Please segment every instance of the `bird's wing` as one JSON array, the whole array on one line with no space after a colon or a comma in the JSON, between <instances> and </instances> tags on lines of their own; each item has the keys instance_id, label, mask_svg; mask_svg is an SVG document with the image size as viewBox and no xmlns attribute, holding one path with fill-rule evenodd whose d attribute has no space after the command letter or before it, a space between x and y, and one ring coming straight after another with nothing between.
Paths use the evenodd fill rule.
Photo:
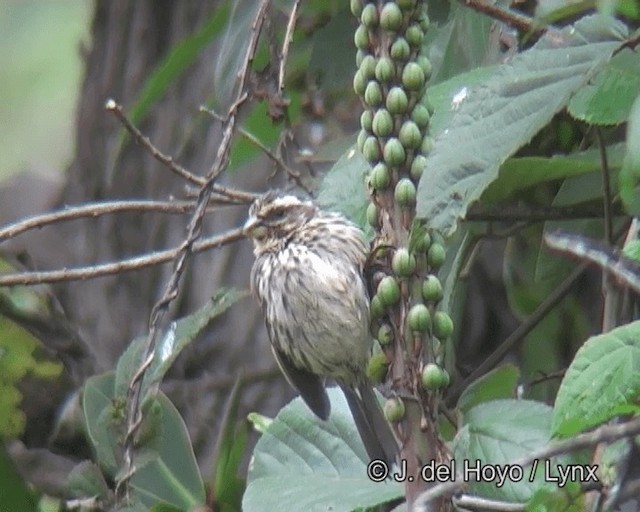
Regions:
<instances>
[{"instance_id":1,"label":"bird's wing","mask_svg":"<svg viewBox=\"0 0 640 512\"><path fill-rule=\"evenodd\" d=\"M299 392L305 402L315 415L324 420L328 419L330 412L330 402L324 386L324 383L322 378L306 370L298 368L294 365L284 352L272 346L273 353L280 368L290 385Z\"/></svg>"}]
</instances>

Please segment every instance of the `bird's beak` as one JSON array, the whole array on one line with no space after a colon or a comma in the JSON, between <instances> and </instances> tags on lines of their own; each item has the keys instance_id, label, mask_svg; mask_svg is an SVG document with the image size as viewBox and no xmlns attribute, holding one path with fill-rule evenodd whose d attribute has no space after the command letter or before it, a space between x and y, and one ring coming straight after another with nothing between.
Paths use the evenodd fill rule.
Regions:
<instances>
[{"instance_id":1,"label":"bird's beak","mask_svg":"<svg viewBox=\"0 0 640 512\"><path fill-rule=\"evenodd\" d=\"M247 219L242 229L243 234L247 237L254 239L258 239L264 236L265 232L265 228L259 219L253 216L252 216Z\"/></svg>"}]
</instances>

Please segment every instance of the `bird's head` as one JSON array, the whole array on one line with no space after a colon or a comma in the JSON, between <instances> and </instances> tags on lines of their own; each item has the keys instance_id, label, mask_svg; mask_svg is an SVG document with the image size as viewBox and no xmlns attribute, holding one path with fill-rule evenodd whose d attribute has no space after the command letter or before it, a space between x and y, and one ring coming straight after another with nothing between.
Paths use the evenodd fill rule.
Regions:
<instances>
[{"instance_id":1,"label":"bird's head","mask_svg":"<svg viewBox=\"0 0 640 512\"><path fill-rule=\"evenodd\" d=\"M270 191L256 198L249 210L249 216L243 227L243 233L253 241L256 254L264 252L280 250L308 221L317 212L317 208L313 203L303 201L292 195L281 195L274 191Z\"/></svg>"}]
</instances>

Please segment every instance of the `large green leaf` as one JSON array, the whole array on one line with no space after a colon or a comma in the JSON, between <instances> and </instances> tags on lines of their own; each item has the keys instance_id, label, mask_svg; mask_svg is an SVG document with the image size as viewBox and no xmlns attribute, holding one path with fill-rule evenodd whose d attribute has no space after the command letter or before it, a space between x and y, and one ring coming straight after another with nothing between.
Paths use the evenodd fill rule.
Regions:
<instances>
[{"instance_id":1,"label":"large green leaf","mask_svg":"<svg viewBox=\"0 0 640 512\"><path fill-rule=\"evenodd\" d=\"M149 390L160 382L172 364L184 348L188 345L217 317L223 313L232 305L240 299L246 296L247 292L234 289L221 289L201 308L194 313L171 323L168 328L157 341L153 360L144 377L141 392L141 396L143 400L148 396ZM134 375L141 366L146 336L142 336L135 339L120 358L116 368L115 394L119 397L124 397Z\"/></svg>"},{"instance_id":2,"label":"large green leaf","mask_svg":"<svg viewBox=\"0 0 640 512\"><path fill-rule=\"evenodd\" d=\"M434 148L429 158L429 171L423 174L418 187L417 215L421 218L427 219L431 227L450 235L455 230L457 222L464 217L470 204L477 200L495 178L502 163L527 142L560 110L565 107L573 94L606 63L625 33L624 25L617 23L604 27L600 18L592 15L561 31L546 35L532 48L516 56L513 61L500 67L498 72L482 86L469 89L460 94L450 108L455 112L447 129L436 139Z\"/></svg>"},{"instance_id":3,"label":"large green leaf","mask_svg":"<svg viewBox=\"0 0 640 512\"><path fill-rule=\"evenodd\" d=\"M492 370L475 381L464 390L457 402L457 407L463 414L477 405L481 403L503 398L514 398L516 389L520 375L519 369L514 364L505 364Z\"/></svg>"},{"instance_id":4,"label":"large green leaf","mask_svg":"<svg viewBox=\"0 0 640 512\"><path fill-rule=\"evenodd\" d=\"M509 198L515 192L547 182L578 176L590 173L599 173L596 178L600 180L599 196L602 194L600 173L601 165L601 158L599 150L587 150L587 151L565 155L559 155L551 157L522 157L510 158L501 165L498 178L488 186L482 197L485 202L497 202ZM607 147L607 160L611 170L621 168L624 152L624 147L621 143ZM583 193L582 184L575 184L579 186L568 187L576 193ZM555 206L562 206L557 202ZM571 204L575 204L579 201L575 201Z\"/></svg>"},{"instance_id":5,"label":"large green leaf","mask_svg":"<svg viewBox=\"0 0 640 512\"><path fill-rule=\"evenodd\" d=\"M281 410L257 443L249 470L247 489L244 496L242 510L248 512L291 510L349 512L357 508L367 508L400 497L403 493L402 486L394 481L375 482L367 477L366 454L343 395L337 388L328 389L332 410L330 418L323 422L315 417L299 397Z\"/></svg>"},{"instance_id":6,"label":"large green leaf","mask_svg":"<svg viewBox=\"0 0 640 512\"><path fill-rule=\"evenodd\" d=\"M548 443L550 436L551 408L542 403L526 400L497 400L480 404L467 412L464 417L465 425L457 434L453 444L457 470L464 477L465 464L478 468L478 461L483 465L491 465L502 468L542 448ZM522 479L512 473L510 478L505 479L502 486L498 486L496 481L474 481L470 483L471 490L482 497L498 499L506 501L524 502L531 498L535 490L544 484L541 468L535 471L530 468L522 468ZM531 472L535 472L534 479L530 481ZM472 472L465 476L473 476Z\"/></svg>"},{"instance_id":7,"label":"large green leaf","mask_svg":"<svg viewBox=\"0 0 640 512\"><path fill-rule=\"evenodd\" d=\"M620 195L627 211L636 216L640 215L640 195L639 191L640 175L640 96L638 96L632 107L627 128L627 148L622 169L621 170L619 176Z\"/></svg>"},{"instance_id":8,"label":"large green leaf","mask_svg":"<svg viewBox=\"0 0 640 512\"><path fill-rule=\"evenodd\" d=\"M177 409L164 394L160 393L152 399L156 409L157 427L151 430L152 434L140 448L142 462L138 462L139 469L131 479L131 487L142 503L150 507L159 502L163 502L183 510L189 510L196 505L203 505L206 498L204 488L186 426Z\"/></svg>"},{"instance_id":9,"label":"large green leaf","mask_svg":"<svg viewBox=\"0 0 640 512\"><path fill-rule=\"evenodd\" d=\"M607 333L592 337L580 348L565 375L557 395L553 415L552 430L555 435L570 435L597 425L606 421L617 415L637 409L634 403L640 394L640 320L615 329Z\"/></svg>"},{"instance_id":10,"label":"large green leaf","mask_svg":"<svg viewBox=\"0 0 640 512\"><path fill-rule=\"evenodd\" d=\"M579 90L571 100L568 106L569 111L575 118L591 124L602 125L616 125L626 121L635 98L640 94L640 54L633 50L626 48L616 54L588 85Z\"/></svg>"},{"instance_id":11,"label":"large green leaf","mask_svg":"<svg viewBox=\"0 0 640 512\"><path fill-rule=\"evenodd\" d=\"M205 502L204 485L201 478L185 424L175 407L163 393L160 392L147 402L143 422L136 437L134 457L134 464L137 469L130 481L134 502L138 502L149 508L160 501L185 510ZM103 375L91 377L85 385L83 396L83 407L87 434L96 454L97 462L112 479L123 469L122 444L124 433L124 401L115 398L115 373L111 371Z\"/></svg>"}]
</instances>

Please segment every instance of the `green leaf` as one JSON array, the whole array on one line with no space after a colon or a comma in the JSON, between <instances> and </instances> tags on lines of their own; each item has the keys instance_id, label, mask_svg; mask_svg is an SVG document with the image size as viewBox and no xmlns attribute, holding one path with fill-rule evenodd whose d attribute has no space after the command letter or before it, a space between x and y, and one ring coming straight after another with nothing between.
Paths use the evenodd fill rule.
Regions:
<instances>
[{"instance_id":1,"label":"green leaf","mask_svg":"<svg viewBox=\"0 0 640 512\"><path fill-rule=\"evenodd\" d=\"M144 463L137 463L140 468L131 478L131 489L144 505L150 507L158 502L163 502L182 510L188 510L193 507L204 504L206 498L204 488L186 426L177 409L164 394L159 393L151 400L159 407L160 429L153 432L154 438L146 440L145 444L148 448L144 452Z\"/></svg>"},{"instance_id":2,"label":"green leaf","mask_svg":"<svg viewBox=\"0 0 640 512\"><path fill-rule=\"evenodd\" d=\"M237 425L236 420L240 397L241 381L238 377L227 400L223 416L222 425L217 442L216 458L212 490L216 498L216 506L222 510L239 510L240 508L245 485L244 480L238 477L240 465L243 458L247 442L248 430L246 422Z\"/></svg>"},{"instance_id":3,"label":"green leaf","mask_svg":"<svg viewBox=\"0 0 640 512\"><path fill-rule=\"evenodd\" d=\"M157 341L153 360L144 377L141 392L143 402L147 397L150 389L160 383L165 374L183 349L193 341L212 321L223 313L233 304L246 296L247 292L234 289L221 289L201 308L193 314L171 323L169 327ZM138 370L141 364L147 336L142 336L135 339L119 359L116 369L115 394L119 397L124 397L134 375Z\"/></svg>"},{"instance_id":4,"label":"green leaf","mask_svg":"<svg viewBox=\"0 0 640 512\"><path fill-rule=\"evenodd\" d=\"M249 422L253 425L254 430L261 434L263 434L269 426L273 421L273 419L255 412L253 412L248 414L247 418Z\"/></svg>"},{"instance_id":5,"label":"green leaf","mask_svg":"<svg viewBox=\"0 0 640 512\"><path fill-rule=\"evenodd\" d=\"M553 414L552 431L555 436L568 436L603 423L620 414L638 409L634 404L640 392L640 320L617 328L607 333L592 337L580 348L565 375L557 395Z\"/></svg>"},{"instance_id":6,"label":"green leaf","mask_svg":"<svg viewBox=\"0 0 640 512\"><path fill-rule=\"evenodd\" d=\"M38 508L36 502L32 493L15 468L5 448L4 443L0 442L0 488L2 491L2 499L0 502L0 510L4 511L37 512Z\"/></svg>"},{"instance_id":7,"label":"green leaf","mask_svg":"<svg viewBox=\"0 0 640 512\"><path fill-rule=\"evenodd\" d=\"M602 196L600 171L601 167L601 159L599 150L587 150L587 151L565 155L559 155L548 158L542 157L528 157L510 158L500 166L498 178L488 186L482 197L483 201L496 202L504 200L510 197L516 192L544 183L591 173L597 173L596 178L600 179L599 196ZM611 170L618 169L622 164L624 149L622 143L606 147L607 155L607 160ZM582 193L583 186L571 186L570 189Z\"/></svg>"},{"instance_id":8,"label":"green leaf","mask_svg":"<svg viewBox=\"0 0 640 512\"><path fill-rule=\"evenodd\" d=\"M527 504L526 509L527 512L552 512L556 511L569 512L580 512L585 510L584 497L584 493L579 483L580 482L568 481L564 487L560 488L554 488L544 487L537 490Z\"/></svg>"},{"instance_id":9,"label":"green leaf","mask_svg":"<svg viewBox=\"0 0 640 512\"><path fill-rule=\"evenodd\" d=\"M457 434L453 444L457 470L463 473L464 463L477 465L477 461L481 461L482 465L498 465L503 468L534 451L541 449L548 443L550 435L551 408L542 403L526 400L498 400L484 403L469 410L464 417L465 425ZM476 481L470 483L471 491L483 497L513 502L524 502L530 499L536 489L543 485L542 472L537 470L534 482L529 482L531 468L522 468L522 479L515 478L507 478L501 487L497 487L496 482Z\"/></svg>"},{"instance_id":10,"label":"green leaf","mask_svg":"<svg viewBox=\"0 0 640 512\"><path fill-rule=\"evenodd\" d=\"M85 384L82 396L82 405L87 435L95 453L96 459L101 468L110 476L114 477L118 470L121 457L121 452L119 441L122 434L124 407L124 402L114 403L114 391L115 375L112 371L107 373L89 378Z\"/></svg>"},{"instance_id":11,"label":"green leaf","mask_svg":"<svg viewBox=\"0 0 640 512\"><path fill-rule=\"evenodd\" d=\"M243 499L242 510L248 512L291 510L349 512L357 508L371 507L394 499L403 495L402 485L394 481L374 482L367 477L366 454L343 395L336 387L328 389L332 412L330 418L324 422L317 419L298 397L281 410L256 444L248 477L248 485Z\"/></svg>"},{"instance_id":12,"label":"green leaf","mask_svg":"<svg viewBox=\"0 0 640 512\"><path fill-rule=\"evenodd\" d=\"M462 393L457 403L457 408L464 414L472 408L481 403L503 398L514 398L520 375L519 368L512 364L505 364L492 370L475 381Z\"/></svg>"},{"instance_id":13,"label":"green leaf","mask_svg":"<svg viewBox=\"0 0 640 512\"><path fill-rule=\"evenodd\" d=\"M640 193L639 189L640 177L640 95L633 104L629 118L627 129L627 150L622 168L619 175L620 196L627 211L631 214L636 216L640 215Z\"/></svg>"},{"instance_id":14,"label":"green leaf","mask_svg":"<svg viewBox=\"0 0 640 512\"><path fill-rule=\"evenodd\" d=\"M328 172L321 183L317 199L319 205L328 210L340 212L352 221L365 229L365 233L372 235L371 227L366 223L366 212L368 200L364 184L365 177L369 170L370 166L356 147L352 145Z\"/></svg>"},{"instance_id":15,"label":"green leaf","mask_svg":"<svg viewBox=\"0 0 640 512\"><path fill-rule=\"evenodd\" d=\"M572 94L602 67L615 49L620 46L619 38L625 27L621 23L602 28L600 18L592 16L581 20L573 26L543 37L534 47L516 56L511 63L501 66L497 74L482 86L468 90L465 96L460 95L452 107L456 112L446 130L437 138L429 160L430 172L423 174L418 187L417 216L428 220L430 226L448 235L454 231L458 220L464 217L470 204L479 198L487 187L497 176L499 168L512 154L529 141L560 110L566 106Z\"/></svg>"},{"instance_id":16,"label":"green leaf","mask_svg":"<svg viewBox=\"0 0 640 512\"><path fill-rule=\"evenodd\" d=\"M204 48L217 36L221 33L229 18L230 2L226 0L220 3L201 30L186 38L176 45L149 76L146 81L131 110L130 117L134 124L139 124L145 117L150 107L160 99L168 89L186 70L198 57Z\"/></svg>"},{"instance_id":17,"label":"green leaf","mask_svg":"<svg viewBox=\"0 0 640 512\"><path fill-rule=\"evenodd\" d=\"M568 108L570 114L577 119L595 125L616 125L626 121L634 100L640 93L640 56L636 51L626 48L616 54L593 79L590 83L578 90L569 103Z\"/></svg>"},{"instance_id":18,"label":"green leaf","mask_svg":"<svg viewBox=\"0 0 640 512\"><path fill-rule=\"evenodd\" d=\"M97 465L90 461L83 461L74 467L67 478L67 486L71 495L78 498L94 496L101 499L107 498L109 494L109 489L102 473Z\"/></svg>"}]
</instances>

